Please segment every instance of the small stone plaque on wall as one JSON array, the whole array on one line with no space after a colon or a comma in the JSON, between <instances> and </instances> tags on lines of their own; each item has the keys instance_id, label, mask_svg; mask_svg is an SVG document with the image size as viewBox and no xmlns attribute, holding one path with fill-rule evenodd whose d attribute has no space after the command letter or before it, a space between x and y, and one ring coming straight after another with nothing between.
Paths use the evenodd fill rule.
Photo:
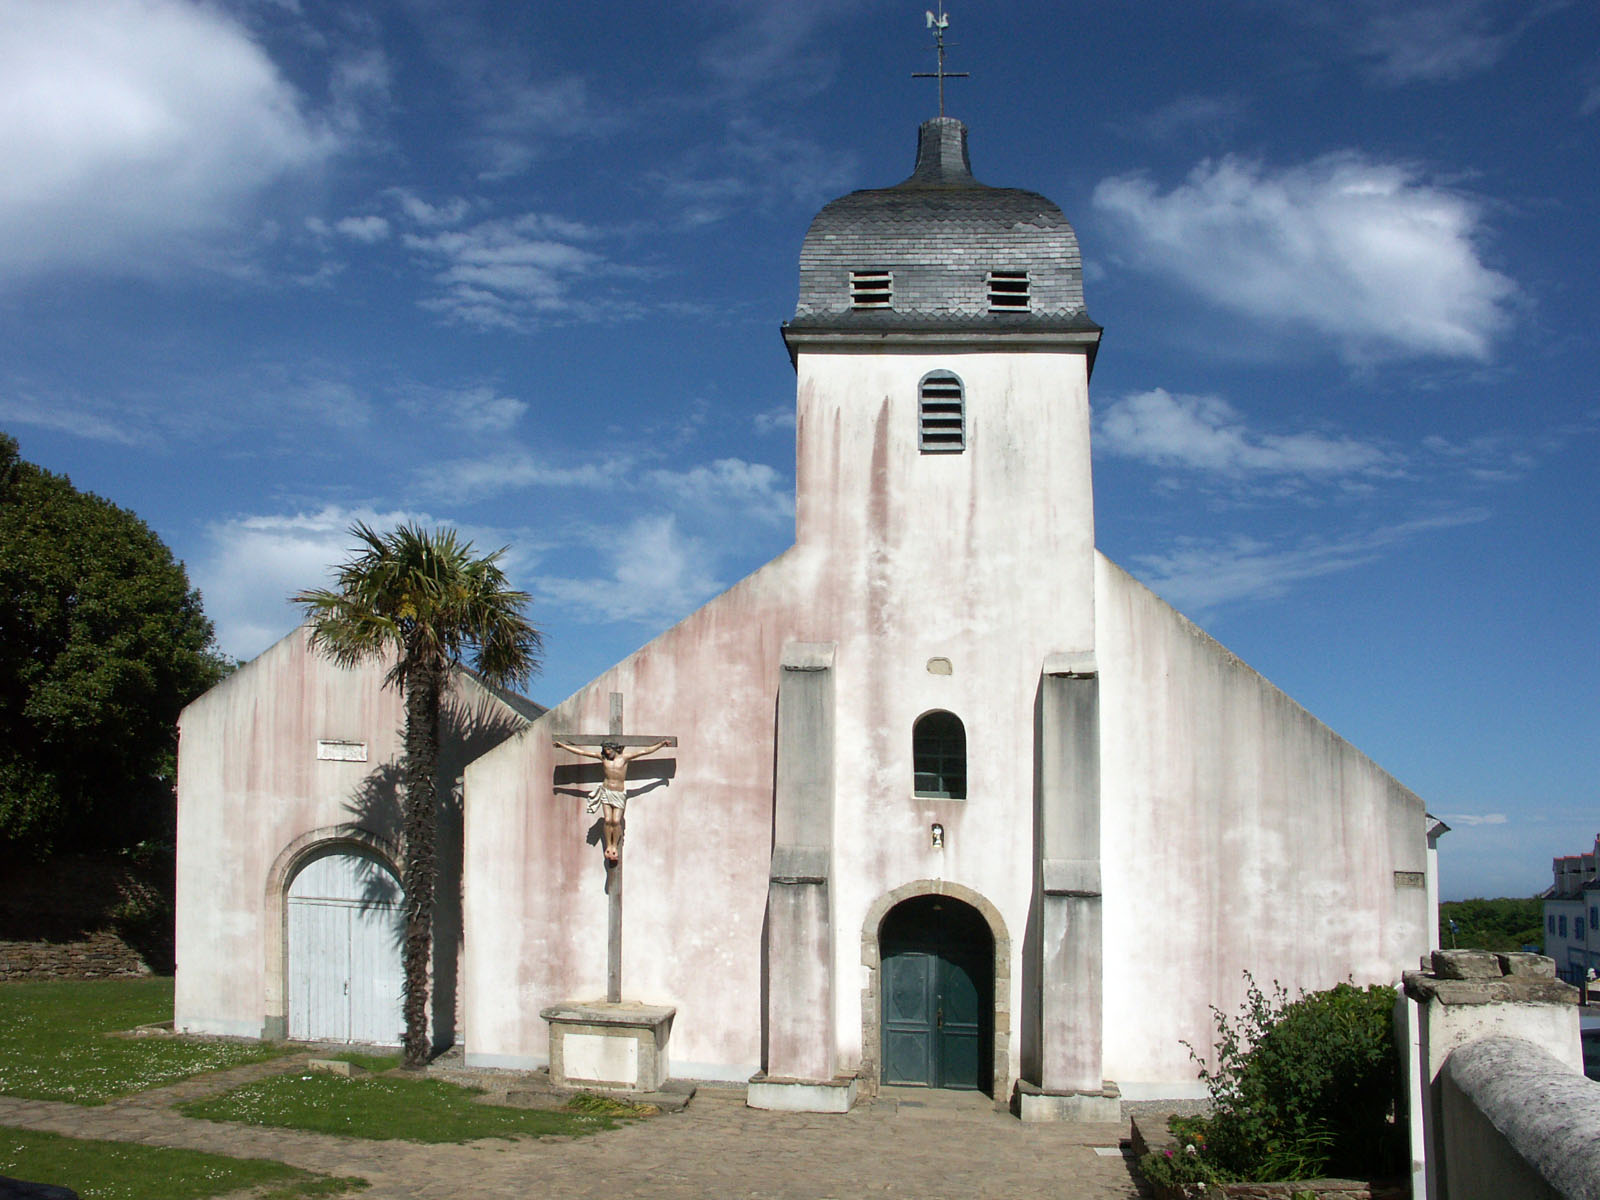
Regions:
<instances>
[{"instance_id":1,"label":"small stone plaque on wall","mask_svg":"<svg viewBox=\"0 0 1600 1200\"><path fill-rule=\"evenodd\" d=\"M338 740L319 740L317 744L317 759L322 760L353 762L368 762L367 742L362 741Z\"/></svg>"}]
</instances>

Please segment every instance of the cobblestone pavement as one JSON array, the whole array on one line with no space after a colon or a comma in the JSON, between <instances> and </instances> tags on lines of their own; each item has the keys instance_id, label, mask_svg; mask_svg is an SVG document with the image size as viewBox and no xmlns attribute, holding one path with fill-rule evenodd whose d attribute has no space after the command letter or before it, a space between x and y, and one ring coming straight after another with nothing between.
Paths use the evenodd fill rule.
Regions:
<instances>
[{"instance_id":1,"label":"cobblestone pavement","mask_svg":"<svg viewBox=\"0 0 1600 1200\"><path fill-rule=\"evenodd\" d=\"M986 1096L901 1090L841 1115L776 1114L747 1108L742 1089L703 1087L685 1110L633 1122L614 1131L573 1139L486 1140L459 1146L369 1141L184 1118L171 1105L302 1064L305 1056L253 1065L92 1107L0 1097L0 1125L277 1160L322 1173L365 1176L373 1186L358 1196L372 1200L439 1200L478 1197L596 1198L814 1200L877 1197L923 1200L1048 1197L1054 1200L1122 1200L1141 1196L1127 1160L1116 1150L1126 1125L1028 1125L992 1110Z\"/></svg>"}]
</instances>

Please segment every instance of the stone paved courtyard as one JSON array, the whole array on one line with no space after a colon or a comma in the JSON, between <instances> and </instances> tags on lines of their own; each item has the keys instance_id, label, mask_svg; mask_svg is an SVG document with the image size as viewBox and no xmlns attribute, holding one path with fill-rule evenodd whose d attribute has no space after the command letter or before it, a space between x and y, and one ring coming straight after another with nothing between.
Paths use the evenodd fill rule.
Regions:
<instances>
[{"instance_id":1,"label":"stone paved courtyard","mask_svg":"<svg viewBox=\"0 0 1600 1200\"><path fill-rule=\"evenodd\" d=\"M662 1200L708 1197L754 1200L842 1200L853 1197L903 1197L918 1200L1048 1197L1058 1200L1121 1200L1142 1195L1127 1162L1117 1149L1127 1125L1028 1125L993 1111L986 1097L969 1093L898 1090L842 1116L775 1114L746 1108L742 1089L702 1088L685 1110L638 1121L614 1131L577 1139L489 1140L460 1145L377 1142L184 1118L171 1105L305 1062L301 1055L132 1096L96 1108L0 1097L0 1125L278 1160L315 1171L366 1177L373 1187L358 1195L376 1200L437 1200L466 1197L635 1197Z\"/></svg>"}]
</instances>

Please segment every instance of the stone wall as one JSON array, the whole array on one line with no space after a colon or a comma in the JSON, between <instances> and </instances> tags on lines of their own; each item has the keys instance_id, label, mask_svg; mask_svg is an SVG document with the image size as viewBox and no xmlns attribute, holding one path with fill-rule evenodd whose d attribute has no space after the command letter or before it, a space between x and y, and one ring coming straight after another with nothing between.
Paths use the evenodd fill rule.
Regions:
<instances>
[{"instance_id":1,"label":"stone wall","mask_svg":"<svg viewBox=\"0 0 1600 1200\"><path fill-rule=\"evenodd\" d=\"M55 979L94 979L139 977L151 974L152 970L138 951L129 945L113 930L102 930L81 939L65 942L23 941L0 941L0 981Z\"/></svg>"},{"instance_id":2,"label":"stone wall","mask_svg":"<svg viewBox=\"0 0 1600 1200\"><path fill-rule=\"evenodd\" d=\"M1337 1178L1321 1178L1283 1182L1241 1182L1207 1186L1148 1183L1155 1200L1216 1200L1221 1197L1231 1200L1313 1200L1410 1200L1411 1190L1407 1180L1374 1181ZM1177 1141L1168 1128L1166 1115L1161 1113L1140 1113L1131 1118L1131 1147L1136 1157L1175 1149Z\"/></svg>"},{"instance_id":3,"label":"stone wall","mask_svg":"<svg viewBox=\"0 0 1600 1200\"><path fill-rule=\"evenodd\" d=\"M1408 1073L1411 1077L1413 1192L1421 1200L1541 1200L1545 1197L1600 1197L1593 1172L1600 1163L1600 1140L1592 1133L1600 1119L1600 1085L1584 1078L1575 989L1556 979L1554 962L1545 956L1464 950L1435 950L1428 970L1405 972L1404 985L1409 1002ZM1574 1178L1584 1184L1578 1191L1568 1186Z\"/></svg>"},{"instance_id":4,"label":"stone wall","mask_svg":"<svg viewBox=\"0 0 1600 1200\"><path fill-rule=\"evenodd\" d=\"M1600 1082L1591 1081L1540 1046L1516 1037L1489 1037L1461 1046L1448 1057L1443 1071L1441 1117L1448 1200L1540 1200L1550 1197L1592 1197L1600 1193Z\"/></svg>"},{"instance_id":5,"label":"stone wall","mask_svg":"<svg viewBox=\"0 0 1600 1200\"><path fill-rule=\"evenodd\" d=\"M172 971L170 859L138 863L119 855L63 855L45 862L8 863L0 873L0 980L125 978Z\"/></svg>"}]
</instances>

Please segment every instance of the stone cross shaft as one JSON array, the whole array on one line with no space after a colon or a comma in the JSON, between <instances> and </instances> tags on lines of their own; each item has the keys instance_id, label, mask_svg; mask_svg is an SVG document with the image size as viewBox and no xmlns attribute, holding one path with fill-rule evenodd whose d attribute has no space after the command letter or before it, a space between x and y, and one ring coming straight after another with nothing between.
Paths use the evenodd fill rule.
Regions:
<instances>
[{"instance_id":1,"label":"stone cross shaft","mask_svg":"<svg viewBox=\"0 0 1600 1200\"><path fill-rule=\"evenodd\" d=\"M614 1004L621 1001L622 925L623 899L623 865L620 856L616 862L607 864L606 891L608 898L608 942L607 1001ZM678 743L676 736L623 735L623 695L614 691L610 696L609 731L604 734L556 734L556 738L572 745L599 746L607 742L617 743L625 747L649 746L664 740L669 747L676 747Z\"/></svg>"}]
</instances>

